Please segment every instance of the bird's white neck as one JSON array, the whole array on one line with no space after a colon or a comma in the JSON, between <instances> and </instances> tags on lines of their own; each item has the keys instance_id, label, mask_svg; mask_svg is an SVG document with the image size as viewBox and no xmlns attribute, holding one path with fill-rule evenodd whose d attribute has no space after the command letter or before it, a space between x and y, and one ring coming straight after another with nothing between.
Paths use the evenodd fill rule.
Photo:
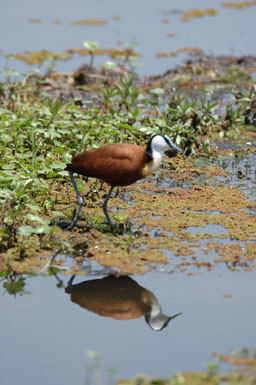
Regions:
<instances>
[{"instance_id":1,"label":"bird's white neck","mask_svg":"<svg viewBox=\"0 0 256 385\"><path fill-rule=\"evenodd\" d=\"M161 151L154 150L152 153L153 162L152 163L152 173L153 173L160 167L164 154L164 152L159 152Z\"/></svg>"},{"instance_id":2,"label":"bird's white neck","mask_svg":"<svg viewBox=\"0 0 256 385\"><path fill-rule=\"evenodd\" d=\"M151 301L152 299L151 307L151 311L145 315L146 322L148 323L153 330L161 330L166 323L168 323L169 317L166 315L162 313L162 309L161 306L155 296L152 296Z\"/></svg>"},{"instance_id":3,"label":"bird's white neck","mask_svg":"<svg viewBox=\"0 0 256 385\"><path fill-rule=\"evenodd\" d=\"M151 159L144 165L142 172L142 176L145 177L150 175L156 172L160 165L164 154L165 153L157 150L153 150L155 151L152 151Z\"/></svg>"}]
</instances>

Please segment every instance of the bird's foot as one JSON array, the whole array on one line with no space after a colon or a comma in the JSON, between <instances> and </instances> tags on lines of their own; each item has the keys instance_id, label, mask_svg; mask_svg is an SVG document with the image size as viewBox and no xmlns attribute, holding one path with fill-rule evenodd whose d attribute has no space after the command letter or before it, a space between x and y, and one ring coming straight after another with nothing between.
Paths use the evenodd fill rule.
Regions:
<instances>
[{"instance_id":1,"label":"bird's foot","mask_svg":"<svg viewBox=\"0 0 256 385\"><path fill-rule=\"evenodd\" d=\"M69 231L73 229L75 227L76 223L73 221L58 221L57 223L57 227L58 225L62 230Z\"/></svg>"},{"instance_id":2,"label":"bird's foot","mask_svg":"<svg viewBox=\"0 0 256 385\"><path fill-rule=\"evenodd\" d=\"M74 207L75 206L79 204L79 202L74 202L74 203L68 206L63 209L59 210L61 211L65 211L69 209Z\"/></svg>"},{"instance_id":3,"label":"bird's foot","mask_svg":"<svg viewBox=\"0 0 256 385\"><path fill-rule=\"evenodd\" d=\"M115 226L111 220L109 218L108 223L108 224L112 232L114 230Z\"/></svg>"},{"instance_id":4,"label":"bird's foot","mask_svg":"<svg viewBox=\"0 0 256 385\"><path fill-rule=\"evenodd\" d=\"M57 224L59 227L66 231L69 231L73 229L76 225L81 215L81 212L83 203L82 198L80 199L78 199L78 207L76 211L75 215L72 221L71 222L63 221L59 221Z\"/></svg>"}]
</instances>

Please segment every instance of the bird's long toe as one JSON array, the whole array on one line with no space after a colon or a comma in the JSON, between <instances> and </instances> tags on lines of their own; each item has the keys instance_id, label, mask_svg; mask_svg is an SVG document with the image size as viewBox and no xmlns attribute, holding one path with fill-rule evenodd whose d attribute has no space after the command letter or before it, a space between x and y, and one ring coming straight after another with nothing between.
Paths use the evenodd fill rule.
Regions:
<instances>
[{"instance_id":1,"label":"bird's long toe","mask_svg":"<svg viewBox=\"0 0 256 385\"><path fill-rule=\"evenodd\" d=\"M58 221L57 223L57 227L58 226L63 230L70 230L76 225L72 223L74 222L72 221Z\"/></svg>"}]
</instances>

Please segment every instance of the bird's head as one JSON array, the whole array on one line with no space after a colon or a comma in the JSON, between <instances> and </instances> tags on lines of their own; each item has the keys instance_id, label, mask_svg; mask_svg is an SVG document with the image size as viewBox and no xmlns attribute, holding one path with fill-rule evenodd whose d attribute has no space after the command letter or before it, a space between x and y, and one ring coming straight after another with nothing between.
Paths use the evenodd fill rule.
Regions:
<instances>
[{"instance_id":1,"label":"bird's head","mask_svg":"<svg viewBox=\"0 0 256 385\"><path fill-rule=\"evenodd\" d=\"M150 157L153 157L153 152L158 152L163 155L166 152L170 150L174 150L182 153L183 151L173 143L171 139L167 135L157 134L151 138L147 144L146 150L146 154Z\"/></svg>"},{"instance_id":2,"label":"bird's head","mask_svg":"<svg viewBox=\"0 0 256 385\"><path fill-rule=\"evenodd\" d=\"M183 313L178 313L173 316L168 316L162 313L161 309L159 313L152 316L152 314L150 313L146 313L144 316L145 320L152 330L159 331L160 331L167 327L170 321L171 321L182 314Z\"/></svg>"}]
</instances>

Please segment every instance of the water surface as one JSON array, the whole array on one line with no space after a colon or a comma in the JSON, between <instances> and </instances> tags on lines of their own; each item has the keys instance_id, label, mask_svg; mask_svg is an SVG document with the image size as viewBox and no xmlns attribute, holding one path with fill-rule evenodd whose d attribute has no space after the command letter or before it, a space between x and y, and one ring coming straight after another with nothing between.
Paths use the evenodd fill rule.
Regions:
<instances>
[{"instance_id":1,"label":"water surface","mask_svg":"<svg viewBox=\"0 0 256 385\"><path fill-rule=\"evenodd\" d=\"M254 347L256 342L254 337L255 333L256 302L253 294L255 290L255 272L231 272L219 267L213 271L191 276L178 273L174 274L152 273L142 276L133 277L140 285L154 293L166 314L171 315L180 312L184 313L175 319L162 331L153 331L142 317L135 320L120 321L110 318L102 317L86 310L70 300L70 296L61 288L56 288L57 280L53 277L40 277L27 279L27 288L33 294L14 297L6 293L0 297L1 314L0 325L1 383L5 385L34 384L42 385L47 383L63 385L83 384L88 373L84 367L93 362L86 355L86 351L91 350L101 353L101 370L105 383L108 377L106 366L117 369L116 378L132 377L138 373L145 373L151 376L167 377L180 370L204 370L204 364L213 360L211 353L226 353L231 348ZM102 278L102 276L76 277L74 283L90 279ZM69 277L60 277L67 282Z\"/></svg>"},{"instance_id":2,"label":"water surface","mask_svg":"<svg viewBox=\"0 0 256 385\"><path fill-rule=\"evenodd\" d=\"M44 2L37 0L14 1L1 3L0 29L2 38L0 45L3 54L14 53L22 53L26 50L38 51L44 49L54 52L62 52L70 48L81 48L84 40L97 40L101 48L122 48L133 41L137 43L135 50L143 55L139 62L138 73L149 75L159 74L181 62L189 55L180 53L177 57L158 59L154 56L160 52L173 52L183 47L200 47L208 55L256 55L254 32L254 25L256 13L256 5L240 10L222 7L222 0L197 0L149 1L145 0L124 2L113 0L78 0L74 3L66 1L54 0L45 0ZM181 22L182 12L189 11L194 8L206 9L215 8L218 13L214 16L195 18L188 22ZM90 62L88 58L75 56L74 60L58 64L57 69L69 71L75 71L79 65ZM106 25L71 26L70 22L83 19L98 19L107 21ZM28 67L17 61L10 61L8 65L20 72L27 71ZM107 59L98 57L95 64L101 64ZM29 23L29 19L39 19L41 23ZM0 68L3 74L5 62L2 58ZM168 37L171 32L175 37ZM44 66L40 72L46 71ZM119 21L114 17L119 16ZM59 24L54 23L57 19Z\"/></svg>"}]
</instances>

